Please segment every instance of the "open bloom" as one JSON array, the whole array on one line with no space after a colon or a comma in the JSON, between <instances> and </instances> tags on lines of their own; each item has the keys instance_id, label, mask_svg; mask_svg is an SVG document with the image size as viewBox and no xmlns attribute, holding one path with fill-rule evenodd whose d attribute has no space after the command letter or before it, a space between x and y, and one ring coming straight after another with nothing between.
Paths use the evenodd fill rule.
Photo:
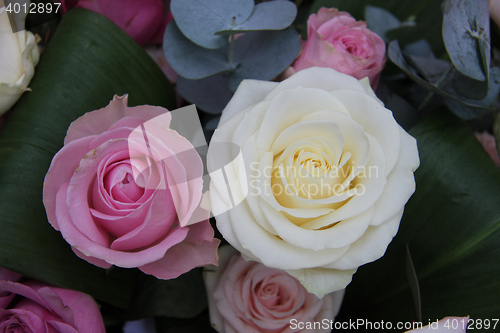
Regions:
<instances>
[{"instance_id":1,"label":"open bloom","mask_svg":"<svg viewBox=\"0 0 500 333\"><path fill-rule=\"evenodd\" d=\"M144 272L165 279L174 278L196 267L217 263L217 249L219 241L213 238L214 233L208 221L209 212L199 208L202 192L202 163L199 155L193 156L185 163L176 157L179 151L195 151L190 142L169 127L171 116L164 108L150 106L126 107L127 97L115 97L107 107L84 115L71 124L65 139L65 145L54 157L44 181L43 200L49 221L55 229L60 231L77 255L98 266L108 268L112 265L129 268L137 267ZM147 127L148 141L144 141L143 133L133 129ZM185 178L194 171L200 173L200 178L190 179Z\"/></svg>"},{"instance_id":2,"label":"open bloom","mask_svg":"<svg viewBox=\"0 0 500 333\"><path fill-rule=\"evenodd\" d=\"M307 292L297 280L285 272L277 269L269 268L257 262L246 262L239 253L229 246L220 248L220 267L207 267L204 272L204 277L208 295L210 315L212 325L219 333L290 332L330 332L330 326L325 327L318 327L317 323L326 322L330 325L339 311L342 302L344 290L327 295L321 299ZM315 327L316 329L304 329L307 327Z\"/></svg>"},{"instance_id":3,"label":"open bloom","mask_svg":"<svg viewBox=\"0 0 500 333\"><path fill-rule=\"evenodd\" d=\"M31 32L24 30L24 27L18 27L18 32L13 33L5 6L0 8L0 84L0 115L8 111L28 88L29 83L34 75L34 69L38 62L39 58L39 51L37 46L35 37Z\"/></svg>"},{"instance_id":4,"label":"open bloom","mask_svg":"<svg viewBox=\"0 0 500 333\"><path fill-rule=\"evenodd\" d=\"M368 29L365 22L357 21L347 12L340 12L334 8L321 8L317 14L312 14L308 20L308 39L303 45L302 52L292 66L297 71L314 66L331 68L359 79L368 77L374 90L378 83L379 77L385 63L385 43L378 35Z\"/></svg>"},{"instance_id":5,"label":"open bloom","mask_svg":"<svg viewBox=\"0 0 500 333\"><path fill-rule=\"evenodd\" d=\"M217 220L217 227L228 242L241 252L246 259L258 261L269 267L285 270L300 281L306 289L319 297L345 287L358 267L381 257L397 232L405 204L415 189L414 172L419 163L416 141L397 124L391 112L376 98L366 80L362 81L328 68L313 67L299 72L279 83L250 80L243 81L222 114L219 125L212 138L207 161L211 176L215 174L221 161L235 161L223 167L227 177L212 177L210 187L210 205ZM241 151L229 147L224 149L224 142L240 147Z\"/></svg>"},{"instance_id":6,"label":"open bloom","mask_svg":"<svg viewBox=\"0 0 500 333\"><path fill-rule=\"evenodd\" d=\"M33 280L18 282L22 276L16 273L0 268L0 332L11 333L23 332L28 333L85 333L89 332L98 333L105 333L105 327L98 306L90 296L80 292L56 287Z\"/></svg>"}]
</instances>

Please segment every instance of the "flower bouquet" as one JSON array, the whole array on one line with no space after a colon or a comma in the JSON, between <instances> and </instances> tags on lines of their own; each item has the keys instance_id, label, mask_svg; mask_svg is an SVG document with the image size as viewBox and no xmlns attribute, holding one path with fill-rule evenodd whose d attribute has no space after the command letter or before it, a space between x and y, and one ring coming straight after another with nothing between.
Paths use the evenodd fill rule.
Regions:
<instances>
[{"instance_id":1,"label":"flower bouquet","mask_svg":"<svg viewBox=\"0 0 500 333\"><path fill-rule=\"evenodd\" d=\"M500 169L500 103L500 2L495 0L295 0L0 0L0 332L121 332L128 333L221 332L321 332L358 330L433 331L439 332L492 331L500 329Z\"/></svg>"}]
</instances>

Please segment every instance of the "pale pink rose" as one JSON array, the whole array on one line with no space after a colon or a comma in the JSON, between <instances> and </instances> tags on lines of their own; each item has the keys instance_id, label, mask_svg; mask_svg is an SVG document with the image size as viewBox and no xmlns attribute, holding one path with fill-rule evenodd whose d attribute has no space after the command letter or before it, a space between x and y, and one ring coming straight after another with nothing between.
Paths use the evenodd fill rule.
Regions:
<instances>
[{"instance_id":1,"label":"pale pink rose","mask_svg":"<svg viewBox=\"0 0 500 333\"><path fill-rule=\"evenodd\" d=\"M495 137L491 134L485 131L481 133L475 133L476 136L487 152L496 164L500 167L500 157L496 147Z\"/></svg>"},{"instance_id":2,"label":"pale pink rose","mask_svg":"<svg viewBox=\"0 0 500 333\"><path fill-rule=\"evenodd\" d=\"M198 208L202 195L202 160L197 154L186 165L176 158L165 164L166 152L176 157L180 149L194 151L192 144L169 127L171 116L166 109L150 106L127 107L127 96L115 97L107 107L85 114L72 123L68 130L63 147L54 157L44 181L43 200L49 221L53 227L61 233L77 255L95 265L106 268L112 265L128 268L137 267L144 272L163 279L175 278L195 267L217 263L217 248L220 241L213 238L214 232L209 223L209 212ZM145 122L161 115L162 124L147 122L149 146L128 139L134 128L142 128ZM152 167L139 178L137 171L138 167L134 161L145 160L151 149L160 151L161 159L148 160ZM165 184L164 174L172 175L176 182L176 192L171 185ZM199 179L183 179L197 170L201 174Z\"/></svg>"},{"instance_id":3,"label":"pale pink rose","mask_svg":"<svg viewBox=\"0 0 500 333\"><path fill-rule=\"evenodd\" d=\"M89 9L106 17L121 28L135 40L138 44L143 45L151 41L159 32L163 25L163 33L166 26L164 22L164 4L162 0L79 0L75 7ZM75 0L54 0L54 2L63 4L63 7L67 7L71 8L74 4Z\"/></svg>"},{"instance_id":4,"label":"pale pink rose","mask_svg":"<svg viewBox=\"0 0 500 333\"><path fill-rule=\"evenodd\" d=\"M367 76L374 91L377 85L380 75L385 63L385 43L378 35L368 29L365 22L357 21L347 12L341 12L334 8L321 8L317 14L312 14L308 20L308 39L302 46L302 52L292 66L298 71L311 67L329 67L346 74L353 76L359 80Z\"/></svg>"},{"instance_id":5,"label":"pale pink rose","mask_svg":"<svg viewBox=\"0 0 500 333\"><path fill-rule=\"evenodd\" d=\"M21 278L19 274L0 268L0 332L11 333L21 332L26 333L89 333L105 333L104 323L97 305L90 296L80 292L56 287L32 280L17 283Z\"/></svg>"},{"instance_id":6,"label":"pale pink rose","mask_svg":"<svg viewBox=\"0 0 500 333\"><path fill-rule=\"evenodd\" d=\"M406 332L422 332L445 333L465 333L468 325L469 316L466 317L446 317L438 321L433 322L428 325L421 328L415 329Z\"/></svg>"},{"instance_id":7,"label":"pale pink rose","mask_svg":"<svg viewBox=\"0 0 500 333\"><path fill-rule=\"evenodd\" d=\"M344 290L329 294L320 299L313 294L308 293L298 280L281 270L267 267L260 263L244 260L242 256L230 246L224 246L219 250L220 258L219 267L206 267L204 271L204 278L208 296L210 316L212 327L221 333L247 333L330 332L329 328L316 326L313 330L304 329L310 324L327 322L329 327L339 310L344 294Z\"/></svg>"}]
</instances>

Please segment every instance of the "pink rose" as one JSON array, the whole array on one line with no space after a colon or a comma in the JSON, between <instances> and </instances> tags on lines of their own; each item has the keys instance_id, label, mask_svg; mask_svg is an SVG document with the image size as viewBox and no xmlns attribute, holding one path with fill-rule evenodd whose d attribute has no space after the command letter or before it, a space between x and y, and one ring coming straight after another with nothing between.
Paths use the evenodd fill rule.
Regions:
<instances>
[{"instance_id":1,"label":"pink rose","mask_svg":"<svg viewBox=\"0 0 500 333\"><path fill-rule=\"evenodd\" d=\"M49 221L53 227L61 233L77 255L95 265L106 268L112 265L129 268L137 267L144 272L163 279L175 278L195 267L216 263L219 240L213 238L214 232L209 223L209 212L199 208L202 195L203 181L201 175L203 168L201 158L197 154L184 164L177 157L181 151L194 151L192 144L169 127L171 116L166 109L150 106L127 107L127 96L115 97L107 107L85 114L72 123L68 130L63 147L54 157L44 181L43 200ZM142 134L133 129L148 127L148 140L147 147ZM138 165L147 158L150 167L143 172ZM150 152L155 152L163 158L148 159ZM187 179L187 174L199 173L200 177ZM138 134L138 141L132 140L132 133ZM167 179L175 179L176 184L168 183ZM161 123L154 122L161 119Z\"/></svg>"},{"instance_id":2,"label":"pink rose","mask_svg":"<svg viewBox=\"0 0 500 333\"><path fill-rule=\"evenodd\" d=\"M19 332L28 333L54 333L58 332L105 333L105 327L98 306L90 296L80 292L59 288L36 281L17 282L22 278L19 274L0 268L0 332L11 333Z\"/></svg>"},{"instance_id":3,"label":"pink rose","mask_svg":"<svg viewBox=\"0 0 500 333\"><path fill-rule=\"evenodd\" d=\"M241 255L230 246L224 246L219 250L220 258L219 267L207 267L204 272L204 276L209 302L210 319L213 327L220 333L250 333L258 332L267 333L290 332L331 332L323 327L318 327L318 323L333 321L339 310L343 298L344 290L325 295L321 300L313 294L309 294L298 280L281 270L266 267L262 264L251 261L245 261ZM308 325L313 325L314 329L307 329Z\"/></svg>"},{"instance_id":4,"label":"pink rose","mask_svg":"<svg viewBox=\"0 0 500 333\"><path fill-rule=\"evenodd\" d=\"M379 77L385 63L385 43L379 36L368 29L365 22L359 22L346 12L340 12L334 8L321 8L317 14L312 14L308 20L308 39L303 45L301 53L292 66L298 71L314 66L321 67L329 67L346 74L353 76L359 80L365 77L369 78L371 85L375 91Z\"/></svg>"},{"instance_id":5,"label":"pink rose","mask_svg":"<svg viewBox=\"0 0 500 333\"><path fill-rule=\"evenodd\" d=\"M475 133L476 137L480 142L483 146L494 162L500 167L500 157L496 147L495 137L489 133L485 131L481 132L483 133Z\"/></svg>"},{"instance_id":6,"label":"pink rose","mask_svg":"<svg viewBox=\"0 0 500 333\"><path fill-rule=\"evenodd\" d=\"M163 25L161 34L165 31L164 14L164 4L162 0L79 0L76 7L89 9L106 17L121 28L135 40L138 44L143 45L151 41L158 34ZM66 7L71 8L74 4L75 0L54 0L54 2L63 4L63 9Z\"/></svg>"}]
</instances>

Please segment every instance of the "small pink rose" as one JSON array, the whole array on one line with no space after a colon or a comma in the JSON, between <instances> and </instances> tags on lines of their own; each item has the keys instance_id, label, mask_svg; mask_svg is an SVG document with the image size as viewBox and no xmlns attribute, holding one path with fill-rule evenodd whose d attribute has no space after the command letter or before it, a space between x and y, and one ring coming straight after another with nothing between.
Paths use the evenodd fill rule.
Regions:
<instances>
[{"instance_id":1,"label":"small pink rose","mask_svg":"<svg viewBox=\"0 0 500 333\"><path fill-rule=\"evenodd\" d=\"M105 333L105 327L99 309L92 297L83 293L52 286L36 281L16 282L21 278L19 274L0 268L0 332L49 333L65 333L70 332L79 333Z\"/></svg>"},{"instance_id":2,"label":"small pink rose","mask_svg":"<svg viewBox=\"0 0 500 333\"><path fill-rule=\"evenodd\" d=\"M107 107L85 114L70 125L63 148L55 155L44 181L43 200L49 221L53 227L61 233L77 255L95 265L106 268L112 265L128 268L137 267L144 272L163 279L174 278L196 267L217 263L217 248L220 241L213 238L214 232L209 223L209 212L199 208L203 183L201 176L203 168L199 155L191 156L188 166L175 157L178 151L195 151L191 143L169 127L171 116L164 108L149 106L127 107L127 97L115 97ZM130 139L136 128L143 128L148 127L148 146L144 142L144 137L140 135L139 141ZM162 158L149 160L150 152L160 151ZM137 163L144 159L150 167L144 170ZM200 173L200 178L187 179L187 174ZM176 184L168 186L168 176L174 177ZM162 123L149 121L161 115ZM161 160L171 155L168 163Z\"/></svg>"},{"instance_id":3,"label":"small pink rose","mask_svg":"<svg viewBox=\"0 0 500 333\"><path fill-rule=\"evenodd\" d=\"M256 333L301 332L331 332L325 328L313 330L304 329L309 324L333 321L339 310L344 294L344 290L325 295L321 300L313 294L309 294L298 280L283 271L265 266L257 262L245 261L241 255L230 246L224 246L219 250L220 258L219 267L207 267L204 272L204 276L209 302L210 319L213 327L220 333Z\"/></svg>"},{"instance_id":4,"label":"small pink rose","mask_svg":"<svg viewBox=\"0 0 500 333\"><path fill-rule=\"evenodd\" d=\"M308 20L308 39L302 46L302 52L292 66L298 71L311 67L329 67L346 74L353 76L359 80L368 77L371 85L375 91L379 78L385 63L385 43L379 36L368 29L365 22L357 21L347 12L341 12L334 8L321 8L317 14L312 14Z\"/></svg>"}]
</instances>

